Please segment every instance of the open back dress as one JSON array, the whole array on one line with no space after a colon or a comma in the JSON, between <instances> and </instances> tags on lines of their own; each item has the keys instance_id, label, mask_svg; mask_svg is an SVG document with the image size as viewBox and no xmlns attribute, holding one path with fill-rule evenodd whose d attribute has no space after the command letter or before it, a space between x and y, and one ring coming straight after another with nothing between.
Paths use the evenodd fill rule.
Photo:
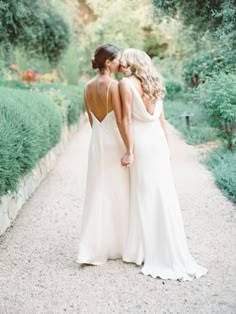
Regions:
<instances>
[{"instance_id":1,"label":"open back dress","mask_svg":"<svg viewBox=\"0 0 236 314\"><path fill-rule=\"evenodd\" d=\"M77 262L81 264L92 264L97 265L105 263L109 259L122 258L127 237L129 213L129 173L126 169L121 167L120 160L125 151L125 146L121 138L116 122L114 111L108 112L109 104L109 91L112 81L110 81L107 91L106 98L106 115L101 122L90 109L92 117L92 130L88 158L88 165L86 189L86 193L83 212L82 225L79 244L79 253Z\"/></svg>"}]
</instances>

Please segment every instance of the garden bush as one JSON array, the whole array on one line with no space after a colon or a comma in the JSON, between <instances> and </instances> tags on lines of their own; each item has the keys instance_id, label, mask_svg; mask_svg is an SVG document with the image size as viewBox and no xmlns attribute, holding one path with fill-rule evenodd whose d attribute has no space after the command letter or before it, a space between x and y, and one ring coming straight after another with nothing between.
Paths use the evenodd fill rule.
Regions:
<instances>
[{"instance_id":1,"label":"garden bush","mask_svg":"<svg viewBox=\"0 0 236 314\"><path fill-rule=\"evenodd\" d=\"M164 108L166 119L176 128L182 133L187 143L191 145L197 145L205 142L214 141L217 139L217 134L216 129L211 127L208 122L208 118L201 109L198 104L193 102L188 94L184 94L180 93L174 100L164 98ZM184 112L191 112L192 115L190 119L190 128L187 128L186 121L185 117L183 116Z\"/></svg>"},{"instance_id":2,"label":"garden bush","mask_svg":"<svg viewBox=\"0 0 236 314\"><path fill-rule=\"evenodd\" d=\"M217 184L232 201L236 203L236 151L228 151L222 148L219 148L214 151L206 158L204 162L211 171L214 177Z\"/></svg>"},{"instance_id":3,"label":"garden bush","mask_svg":"<svg viewBox=\"0 0 236 314\"><path fill-rule=\"evenodd\" d=\"M224 56L211 51L209 52L203 52L199 54L199 53L191 59L189 63L185 64L184 69L184 78L187 83L192 87L197 87L200 83L204 83L208 77L211 77L215 72L219 72L222 69L226 67L226 63L227 61Z\"/></svg>"},{"instance_id":4,"label":"garden bush","mask_svg":"<svg viewBox=\"0 0 236 314\"><path fill-rule=\"evenodd\" d=\"M17 89L31 90L41 92L46 95L49 99L59 106L63 114L64 118L64 122L69 126L77 123L80 115L84 110L83 92L84 88L84 84L81 83L76 86L74 85L65 85L57 83L39 83L26 85L20 80L12 80L8 81L0 81L0 86L8 87L12 88Z\"/></svg>"},{"instance_id":5,"label":"garden bush","mask_svg":"<svg viewBox=\"0 0 236 314\"><path fill-rule=\"evenodd\" d=\"M17 184L20 178L34 168L38 160L43 157L46 153L60 141L62 126L62 119L61 114L57 107L44 95L33 92L0 87L0 197L9 191L13 191L17 189Z\"/></svg>"},{"instance_id":6,"label":"garden bush","mask_svg":"<svg viewBox=\"0 0 236 314\"><path fill-rule=\"evenodd\" d=\"M52 6L44 1L34 0L36 1L14 0L10 0L6 1L0 0L0 42L4 51L6 64L8 62L9 56L13 48L17 47L23 47L28 55L33 55L40 58L44 57L48 58L49 62L54 65L57 64L69 45L70 37L70 33L69 26L62 16L58 14Z\"/></svg>"},{"instance_id":7,"label":"garden bush","mask_svg":"<svg viewBox=\"0 0 236 314\"><path fill-rule=\"evenodd\" d=\"M50 90L50 89L56 93L59 91L61 95L62 106L64 105L66 108L66 122L68 126L72 125L78 122L79 117L82 111L83 113L84 109L84 105L83 96L84 85L82 84L77 85L79 86L71 85L65 85L53 83L51 84L45 83L41 83L36 85L36 86L40 91L46 93L47 95ZM61 101L57 98L58 99L52 97L53 102L54 101Z\"/></svg>"},{"instance_id":8,"label":"garden bush","mask_svg":"<svg viewBox=\"0 0 236 314\"><path fill-rule=\"evenodd\" d=\"M229 149L231 149L235 146L236 142L236 74L226 74L222 72L216 75L211 79L209 79L205 84L201 84L195 92L194 97L199 105L203 107L205 111L209 118L209 121L213 127L219 128L219 134L227 143Z\"/></svg>"},{"instance_id":9,"label":"garden bush","mask_svg":"<svg viewBox=\"0 0 236 314\"><path fill-rule=\"evenodd\" d=\"M166 80L165 83L166 93L166 97L165 95L166 99L168 99L173 100L176 95L182 90L182 86L181 85L178 81L174 80Z\"/></svg>"}]
</instances>

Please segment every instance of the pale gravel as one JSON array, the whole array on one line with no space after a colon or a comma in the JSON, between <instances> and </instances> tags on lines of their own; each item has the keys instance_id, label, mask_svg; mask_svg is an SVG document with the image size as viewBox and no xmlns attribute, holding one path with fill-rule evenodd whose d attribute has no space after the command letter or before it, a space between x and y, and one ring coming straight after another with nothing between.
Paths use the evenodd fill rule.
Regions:
<instances>
[{"instance_id":1,"label":"pale gravel","mask_svg":"<svg viewBox=\"0 0 236 314\"><path fill-rule=\"evenodd\" d=\"M139 267L131 264L125 264L121 260L111 261L102 266L92 266L79 270L76 261L84 193L88 146L90 131L88 124L85 124L72 140L58 160L55 168L41 184L29 201L24 206L14 224L0 239L0 314L17 313L35 314L40 313L79 313L84 314L105 313L177 313L184 314L217 313L221 314L236 313L236 207L226 199L215 185L212 176L199 161L199 150L185 143L175 129L169 126L173 171L183 213L186 234L191 253L199 263L209 269L207 276L191 282L165 281L145 276L139 273Z\"/></svg>"}]
</instances>

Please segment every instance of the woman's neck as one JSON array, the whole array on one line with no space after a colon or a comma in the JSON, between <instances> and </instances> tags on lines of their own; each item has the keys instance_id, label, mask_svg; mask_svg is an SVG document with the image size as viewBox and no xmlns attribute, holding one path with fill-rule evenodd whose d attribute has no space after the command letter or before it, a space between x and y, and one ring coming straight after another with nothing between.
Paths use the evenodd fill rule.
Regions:
<instances>
[{"instance_id":1,"label":"woman's neck","mask_svg":"<svg viewBox=\"0 0 236 314\"><path fill-rule=\"evenodd\" d=\"M108 69L103 69L105 70L102 70L99 72L99 76L100 75L104 77L109 77L110 79L112 72Z\"/></svg>"}]
</instances>

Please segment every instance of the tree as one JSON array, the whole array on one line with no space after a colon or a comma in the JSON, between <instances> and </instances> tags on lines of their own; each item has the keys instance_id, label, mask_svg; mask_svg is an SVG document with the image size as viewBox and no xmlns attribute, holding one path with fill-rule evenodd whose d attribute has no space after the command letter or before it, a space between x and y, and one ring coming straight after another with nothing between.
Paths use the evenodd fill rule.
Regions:
<instances>
[{"instance_id":1,"label":"tree","mask_svg":"<svg viewBox=\"0 0 236 314\"><path fill-rule=\"evenodd\" d=\"M0 42L4 48L7 54L12 47L24 47L27 52L32 55L36 55L42 57L47 57L50 63L56 64L69 44L69 28L63 18L50 7L46 2L37 0L8 0L6 1L0 0Z\"/></svg>"},{"instance_id":2,"label":"tree","mask_svg":"<svg viewBox=\"0 0 236 314\"><path fill-rule=\"evenodd\" d=\"M192 25L196 31L205 31L209 29L213 30L222 24L222 16L214 14L212 13L221 11L222 4L229 0L184 0L186 1L180 0L153 0L153 4L157 9L166 14L175 18L179 16L184 22L187 25Z\"/></svg>"}]
</instances>

